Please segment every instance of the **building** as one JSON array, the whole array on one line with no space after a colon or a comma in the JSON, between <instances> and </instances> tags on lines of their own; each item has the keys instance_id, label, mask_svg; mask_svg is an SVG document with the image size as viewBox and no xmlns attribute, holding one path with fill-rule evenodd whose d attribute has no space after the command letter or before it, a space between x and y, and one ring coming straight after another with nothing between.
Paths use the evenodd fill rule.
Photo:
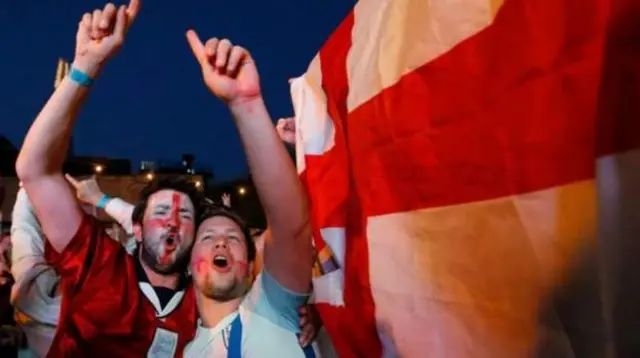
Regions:
<instances>
[{"instance_id":1,"label":"building","mask_svg":"<svg viewBox=\"0 0 640 358\"><path fill-rule=\"evenodd\" d=\"M72 176L103 175L132 175L130 160L126 159L99 157L71 156L65 162L63 171L72 175Z\"/></svg>"}]
</instances>

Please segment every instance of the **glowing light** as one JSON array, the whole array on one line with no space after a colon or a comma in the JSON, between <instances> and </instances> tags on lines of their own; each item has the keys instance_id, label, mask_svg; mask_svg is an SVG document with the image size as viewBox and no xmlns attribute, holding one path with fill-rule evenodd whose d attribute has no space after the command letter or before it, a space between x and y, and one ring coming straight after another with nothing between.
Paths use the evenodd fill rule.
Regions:
<instances>
[{"instance_id":1,"label":"glowing light","mask_svg":"<svg viewBox=\"0 0 640 358\"><path fill-rule=\"evenodd\" d=\"M197 180L194 184L196 188L200 188L202 184L201 181Z\"/></svg>"},{"instance_id":2,"label":"glowing light","mask_svg":"<svg viewBox=\"0 0 640 358\"><path fill-rule=\"evenodd\" d=\"M152 181L154 178L154 174L152 173L148 173L146 174L146 178L148 181Z\"/></svg>"},{"instance_id":3,"label":"glowing light","mask_svg":"<svg viewBox=\"0 0 640 358\"><path fill-rule=\"evenodd\" d=\"M246 193L246 188L242 187L239 187L238 189L238 193L241 195L245 195Z\"/></svg>"},{"instance_id":4,"label":"glowing light","mask_svg":"<svg viewBox=\"0 0 640 358\"><path fill-rule=\"evenodd\" d=\"M94 164L94 171L99 174L100 173L102 173L104 169L104 166L100 164L96 164L95 166Z\"/></svg>"}]
</instances>

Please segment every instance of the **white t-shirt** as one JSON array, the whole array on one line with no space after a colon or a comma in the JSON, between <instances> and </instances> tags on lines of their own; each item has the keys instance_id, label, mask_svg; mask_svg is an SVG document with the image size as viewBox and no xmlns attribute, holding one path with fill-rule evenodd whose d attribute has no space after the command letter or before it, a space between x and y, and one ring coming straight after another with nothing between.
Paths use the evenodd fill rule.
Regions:
<instances>
[{"instance_id":1,"label":"white t-shirt","mask_svg":"<svg viewBox=\"0 0 640 358\"><path fill-rule=\"evenodd\" d=\"M297 335L300 331L298 308L307 302L308 295L302 295L291 292L280 285L276 280L263 270L242 302L237 311L230 314L222 320L213 328L206 328L199 322L195 339L186 346L184 353L185 358L227 358L231 328L232 323L239 313L242 324L241 353L243 358L264 357L291 358L304 358L305 354L298 341ZM315 356L319 357L317 350L314 346Z\"/></svg>"}]
</instances>

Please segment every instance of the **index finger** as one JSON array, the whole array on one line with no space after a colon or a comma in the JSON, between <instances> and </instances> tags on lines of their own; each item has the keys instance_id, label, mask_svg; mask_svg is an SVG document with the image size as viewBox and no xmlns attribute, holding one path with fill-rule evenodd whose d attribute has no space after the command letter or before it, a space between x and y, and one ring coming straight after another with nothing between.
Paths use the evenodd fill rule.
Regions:
<instances>
[{"instance_id":1,"label":"index finger","mask_svg":"<svg viewBox=\"0 0 640 358\"><path fill-rule=\"evenodd\" d=\"M141 0L130 0L128 7L127 5L127 10L126 12L129 20L129 24L133 23L132 22L138 14L141 6Z\"/></svg>"},{"instance_id":2,"label":"index finger","mask_svg":"<svg viewBox=\"0 0 640 358\"><path fill-rule=\"evenodd\" d=\"M79 181L78 181L70 175L69 174L65 174L65 177L73 187L77 189L80 184Z\"/></svg>"},{"instance_id":3,"label":"index finger","mask_svg":"<svg viewBox=\"0 0 640 358\"><path fill-rule=\"evenodd\" d=\"M194 55L198 61L198 62L202 63L202 60L205 56L205 50L204 46L196 32L193 30L188 30L186 34L187 40L191 48Z\"/></svg>"}]
</instances>

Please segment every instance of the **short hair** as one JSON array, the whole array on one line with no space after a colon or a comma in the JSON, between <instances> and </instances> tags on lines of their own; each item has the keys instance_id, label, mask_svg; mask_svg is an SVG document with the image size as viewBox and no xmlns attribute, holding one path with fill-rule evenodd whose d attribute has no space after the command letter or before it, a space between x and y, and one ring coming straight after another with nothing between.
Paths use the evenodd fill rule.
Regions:
<instances>
[{"instance_id":1,"label":"short hair","mask_svg":"<svg viewBox=\"0 0 640 358\"><path fill-rule=\"evenodd\" d=\"M210 218L220 216L226 217L234 222L239 226L243 233L247 247L247 254L249 262L254 262L256 255L256 247L248 226L242 218L235 212L226 206L213 203L210 201L203 205L203 209L198 221L200 223L201 223Z\"/></svg>"},{"instance_id":2,"label":"short hair","mask_svg":"<svg viewBox=\"0 0 640 358\"><path fill-rule=\"evenodd\" d=\"M195 209L194 220L198 218L202 205L202 196L193 183L192 183L181 177L170 177L157 179L148 184L140 193L139 201L137 203L132 214L132 222L139 225L142 221L147 207L149 197L155 193L162 190L173 190L187 195L192 202Z\"/></svg>"}]
</instances>

